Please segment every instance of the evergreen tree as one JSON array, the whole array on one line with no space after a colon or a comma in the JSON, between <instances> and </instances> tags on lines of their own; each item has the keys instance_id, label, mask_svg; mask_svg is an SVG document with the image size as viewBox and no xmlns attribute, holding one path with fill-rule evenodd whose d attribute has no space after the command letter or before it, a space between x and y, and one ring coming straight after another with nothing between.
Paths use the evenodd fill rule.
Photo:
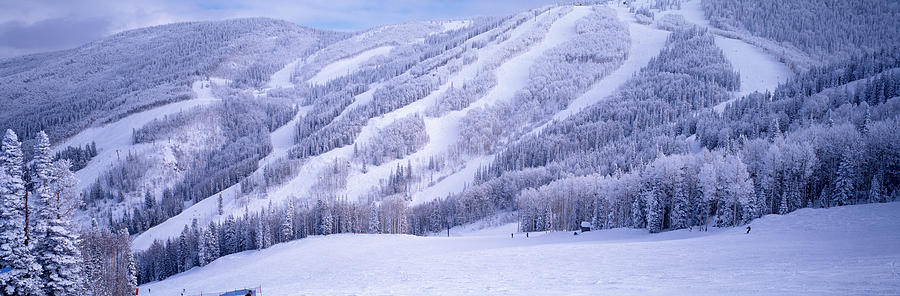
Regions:
<instances>
[{"instance_id":1,"label":"evergreen tree","mask_svg":"<svg viewBox=\"0 0 900 296\"><path fill-rule=\"evenodd\" d=\"M671 228L678 229L685 228L691 225L692 217L691 218L693 212L691 208L692 206L691 202L682 182L682 175L683 171L680 171L676 176L676 181L674 185L675 186L672 199Z\"/></svg>"},{"instance_id":2,"label":"evergreen tree","mask_svg":"<svg viewBox=\"0 0 900 296\"><path fill-rule=\"evenodd\" d=\"M326 202L318 199L316 207L316 211L319 218L317 222L317 234L322 235L327 235L332 233L333 229L333 217L330 209Z\"/></svg>"},{"instance_id":3,"label":"evergreen tree","mask_svg":"<svg viewBox=\"0 0 900 296\"><path fill-rule=\"evenodd\" d=\"M855 161L850 149L848 148L843 152L835 180L832 200L834 204L839 206L852 204L851 203L855 193L854 181L855 167Z\"/></svg>"},{"instance_id":4,"label":"evergreen tree","mask_svg":"<svg viewBox=\"0 0 900 296\"><path fill-rule=\"evenodd\" d=\"M631 218L633 227L638 228L642 228L646 227L646 216L644 211L646 203L644 197L637 197L632 201Z\"/></svg>"},{"instance_id":5,"label":"evergreen tree","mask_svg":"<svg viewBox=\"0 0 900 296\"><path fill-rule=\"evenodd\" d=\"M879 202L887 202L887 197L884 193L882 187L882 174L878 173L873 176L868 194L868 198L870 203Z\"/></svg>"},{"instance_id":6,"label":"evergreen tree","mask_svg":"<svg viewBox=\"0 0 900 296\"><path fill-rule=\"evenodd\" d=\"M377 205L374 202L370 204L369 221L369 232L374 234L381 233L380 225L380 221L378 209Z\"/></svg>"},{"instance_id":7,"label":"evergreen tree","mask_svg":"<svg viewBox=\"0 0 900 296\"><path fill-rule=\"evenodd\" d=\"M16 134L8 129L2 141L2 152L0 152L0 268L11 268L10 271L0 274L0 295L42 295L41 268L32 254L30 249L26 242L26 221L25 198L26 192L23 169L23 154Z\"/></svg>"},{"instance_id":8,"label":"evergreen tree","mask_svg":"<svg viewBox=\"0 0 900 296\"><path fill-rule=\"evenodd\" d=\"M119 277L123 279L121 284L117 285L119 288L117 291L116 295L126 295L137 289L137 266L131 251L131 241L127 229L122 228L118 233L118 243L122 247L118 249L125 251L119 254L124 262L123 265L125 268L124 272L120 272Z\"/></svg>"},{"instance_id":9,"label":"evergreen tree","mask_svg":"<svg viewBox=\"0 0 900 296\"><path fill-rule=\"evenodd\" d=\"M293 220L292 217L294 209L293 205L293 201L290 201L288 210L282 218L281 225L281 239L285 242L293 240L294 238Z\"/></svg>"},{"instance_id":10,"label":"evergreen tree","mask_svg":"<svg viewBox=\"0 0 900 296\"><path fill-rule=\"evenodd\" d=\"M77 196L56 196L52 186L56 181L49 140L45 133L39 132L34 154L33 178L36 201L35 230L33 238L35 242L35 256L38 262L43 268L44 291L48 294L55 295L78 295L83 287L83 275L81 271L82 257L76 245L78 239L75 233L70 231L69 218L59 207L53 205L70 204L69 200L77 198Z\"/></svg>"},{"instance_id":11,"label":"evergreen tree","mask_svg":"<svg viewBox=\"0 0 900 296\"><path fill-rule=\"evenodd\" d=\"M661 193L658 186L655 184L650 184L650 188L646 190L642 193L641 198L645 200L646 204L646 227L650 233L657 233L663 230L663 211L661 201Z\"/></svg>"},{"instance_id":12,"label":"evergreen tree","mask_svg":"<svg viewBox=\"0 0 900 296\"><path fill-rule=\"evenodd\" d=\"M222 226L224 234L223 237L224 244L220 248L222 255L232 254L240 251L240 247L239 238L237 234L235 219L232 215L229 215Z\"/></svg>"}]
</instances>

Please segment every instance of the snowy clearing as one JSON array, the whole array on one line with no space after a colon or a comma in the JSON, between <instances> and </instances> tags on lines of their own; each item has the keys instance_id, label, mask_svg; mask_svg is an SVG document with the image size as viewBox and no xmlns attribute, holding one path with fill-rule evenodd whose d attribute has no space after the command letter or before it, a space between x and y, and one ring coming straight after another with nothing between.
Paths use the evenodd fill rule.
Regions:
<instances>
[{"instance_id":1,"label":"snowy clearing","mask_svg":"<svg viewBox=\"0 0 900 296\"><path fill-rule=\"evenodd\" d=\"M481 234L458 237L420 237L404 235L356 235L350 234L314 237L277 245L261 251L248 251L223 257L204 267L199 267L162 281L140 286L141 295L177 295L185 288L188 294L260 286L266 295L370 294L429 295L485 294L498 295L798 295L883 295L900 293L900 232L900 202L821 209L802 209L784 216L770 215L753 222L751 234L745 234L745 228L712 229L708 232L674 231L648 235L645 230L617 229L591 232L573 237L572 232L532 233L526 239L521 233L512 238L506 232L494 234L482 229ZM497 228L506 231L510 224Z\"/></svg>"}]
</instances>

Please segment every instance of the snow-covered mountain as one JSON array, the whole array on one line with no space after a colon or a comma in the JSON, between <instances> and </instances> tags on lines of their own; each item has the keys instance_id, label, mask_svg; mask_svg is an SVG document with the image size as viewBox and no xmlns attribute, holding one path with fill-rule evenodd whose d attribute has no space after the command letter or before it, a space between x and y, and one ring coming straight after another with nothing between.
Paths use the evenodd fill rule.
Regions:
<instances>
[{"instance_id":1,"label":"snow-covered mountain","mask_svg":"<svg viewBox=\"0 0 900 296\"><path fill-rule=\"evenodd\" d=\"M645 0L620 2L584 1L545 6L507 16L394 24L351 33L312 29L265 18L172 24L129 31L70 50L0 60L0 125L30 140L41 130L48 131L58 157L71 160L80 183L72 188L85 201L74 216L85 227L93 220L111 229L127 229L132 236L141 283L160 280L231 254L319 234L354 233L427 234L493 219L516 223L517 231L576 230L586 221L596 228L642 228L654 233L711 225L719 227L741 226L767 214L786 214L799 209L895 200L900 194L900 98L900 24L896 17L900 7L891 1L782 1ZM279 244L283 252L299 252Z\"/></svg>"}]
</instances>

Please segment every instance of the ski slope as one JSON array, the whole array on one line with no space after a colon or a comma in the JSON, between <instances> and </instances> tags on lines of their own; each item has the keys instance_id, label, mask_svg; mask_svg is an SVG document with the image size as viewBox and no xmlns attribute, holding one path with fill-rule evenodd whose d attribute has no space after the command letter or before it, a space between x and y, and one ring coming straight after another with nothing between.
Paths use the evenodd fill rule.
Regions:
<instances>
[{"instance_id":1,"label":"ski slope","mask_svg":"<svg viewBox=\"0 0 900 296\"><path fill-rule=\"evenodd\" d=\"M348 184L358 184L347 189L347 194L352 200L361 196L380 181L388 177L397 164L404 164L410 161L416 164L425 164L431 156L437 156L447 152L458 140L458 127L461 120L470 110L511 101L519 90L524 89L528 82L531 66L549 50L575 37L575 22L590 14L591 7L576 7L553 23L543 38L522 53L509 59L493 70L497 78L497 84L482 97L476 100L464 109L449 112L439 117L425 117L425 123L429 141L422 149L404 158L388 162L377 167L370 168L366 174L351 174ZM479 51L477 61L463 69L453 76L436 91L421 100L375 120L377 126L383 126L392 121L413 114L423 114L426 108L437 103L437 99L452 85L463 85L465 81L473 78L485 65L502 58L502 43L493 45ZM413 194L413 204L418 204L461 191L466 183L471 182L478 167L489 162L491 157L480 157L469 161L462 169L437 183ZM536 30L537 19L533 19L515 28L507 42L514 42L530 30ZM359 141L364 141L374 135L375 131L364 131L360 134ZM538 17L548 18L555 12L551 10Z\"/></svg>"},{"instance_id":2,"label":"ski slope","mask_svg":"<svg viewBox=\"0 0 900 296\"><path fill-rule=\"evenodd\" d=\"M613 6L619 19L625 22L628 26L631 43L627 57L620 67L596 83L586 92L574 100L564 109L553 116L552 121L561 121L580 111L609 97L623 84L648 63L650 59L658 55L664 45L669 32L652 28L650 26L637 23L633 14L628 12L627 8L620 6ZM538 134L549 122L532 131L531 134Z\"/></svg>"},{"instance_id":3,"label":"ski slope","mask_svg":"<svg viewBox=\"0 0 900 296\"><path fill-rule=\"evenodd\" d=\"M900 289L900 202L819 209L802 209L784 216L769 215L751 223L752 232L745 235L745 228L711 229L707 232L680 230L656 234L634 229L616 229L591 232L573 236L572 232L532 233L525 239L521 233L510 239L511 224L493 230L487 229L459 237L420 237L404 235L379 235L347 234L308 238L276 245L267 249L233 254L162 281L140 286L140 295L177 295L186 288L186 295L261 285L264 295L620 295L898 295Z\"/></svg>"},{"instance_id":4,"label":"ski slope","mask_svg":"<svg viewBox=\"0 0 900 296\"><path fill-rule=\"evenodd\" d=\"M732 99L721 103L712 108L718 112L722 112L727 104L741 97L754 92L774 91L777 86L793 76L793 72L784 64L780 62L774 57L766 53L762 49L741 40L727 37L720 35L715 35L715 42L735 69L740 72L741 86L740 90L734 93ZM667 11L661 14L679 14L688 22L704 27L711 28L708 20L705 19L700 0L693 0L683 3L680 10ZM714 34L718 30L711 30Z\"/></svg>"},{"instance_id":5,"label":"ski slope","mask_svg":"<svg viewBox=\"0 0 900 296\"><path fill-rule=\"evenodd\" d=\"M314 76L308 82L312 84L324 84L333 79L353 73L365 62L374 57L388 54L395 46L381 46L364 51L354 56L339 60L328 65L323 68Z\"/></svg>"},{"instance_id":6,"label":"ski slope","mask_svg":"<svg viewBox=\"0 0 900 296\"><path fill-rule=\"evenodd\" d=\"M193 82L192 89L195 95L194 99L176 102L133 114L111 123L86 129L58 144L54 147L54 151L59 151L69 146L82 147L92 142L96 143L98 154L88 162L86 167L74 173L80 182L76 188L76 192L80 192L92 184L100 175L118 162L120 158L124 158L129 152L139 153L147 150L153 144L145 144L133 145L132 133L134 129L140 128L156 119L160 119L167 115L171 115L197 107L210 104L217 101L211 90L211 83L219 83L213 80Z\"/></svg>"}]
</instances>

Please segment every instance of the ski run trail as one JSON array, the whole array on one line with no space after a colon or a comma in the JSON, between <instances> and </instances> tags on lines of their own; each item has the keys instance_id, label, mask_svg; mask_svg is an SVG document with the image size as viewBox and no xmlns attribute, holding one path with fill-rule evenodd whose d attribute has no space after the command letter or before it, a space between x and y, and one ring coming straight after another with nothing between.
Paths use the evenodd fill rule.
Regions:
<instances>
[{"instance_id":1,"label":"ski run trail","mask_svg":"<svg viewBox=\"0 0 900 296\"><path fill-rule=\"evenodd\" d=\"M212 94L211 83L221 84L226 82L220 79L212 79L205 81L197 81L192 84L192 89L196 97L192 99L168 104L130 115L111 123L86 129L79 133L56 145L53 149L57 152L69 146L76 147L82 147L93 142L96 144L98 154L88 162L86 167L74 173L79 181L76 192L81 192L92 184L102 174L118 163L119 159L123 159L130 153L139 154L152 148L156 143L133 144L132 134L134 129L140 128L156 119L161 119L169 115L173 115L180 112L207 105L219 101Z\"/></svg>"},{"instance_id":2,"label":"ski run trail","mask_svg":"<svg viewBox=\"0 0 900 296\"><path fill-rule=\"evenodd\" d=\"M312 84L324 84L331 80L353 73L358 69L360 65L374 57L384 55L390 52L395 46L382 46L364 51L352 57L340 60L330 64L323 68L314 76L308 82Z\"/></svg>"},{"instance_id":3,"label":"ski run trail","mask_svg":"<svg viewBox=\"0 0 900 296\"><path fill-rule=\"evenodd\" d=\"M720 48L735 70L740 72L741 84L740 91L735 92L732 99L721 103L712 108L721 113L727 104L741 97L754 92L774 91L778 84L784 82L793 76L793 72L784 64L780 62L774 57L766 53L762 49L738 39L729 38L716 34L715 39L716 45ZM659 17L666 14L679 14L688 22L704 27L711 28L709 22L705 19L700 0L692 0L682 4L681 9L661 13Z\"/></svg>"},{"instance_id":4,"label":"ski run trail","mask_svg":"<svg viewBox=\"0 0 900 296\"><path fill-rule=\"evenodd\" d=\"M751 222L751 233L746 234L746 228L710 228L709 232L681 230L652 234L636 229L616 229L588 232L575 236L572 232L530 233L527 239L521 232L510 238L514 224L446 237L433 236L345 234L315 237L279 244L264 250L248 251L223 257L203 267L197 267L162 281L140 286L140 295L179 295L184 288L187 295L261 286L263 295L898 295L900 287L900 202L819 209L802 209L787 215L769 215Z\"/></svg>"}]
</instances>

